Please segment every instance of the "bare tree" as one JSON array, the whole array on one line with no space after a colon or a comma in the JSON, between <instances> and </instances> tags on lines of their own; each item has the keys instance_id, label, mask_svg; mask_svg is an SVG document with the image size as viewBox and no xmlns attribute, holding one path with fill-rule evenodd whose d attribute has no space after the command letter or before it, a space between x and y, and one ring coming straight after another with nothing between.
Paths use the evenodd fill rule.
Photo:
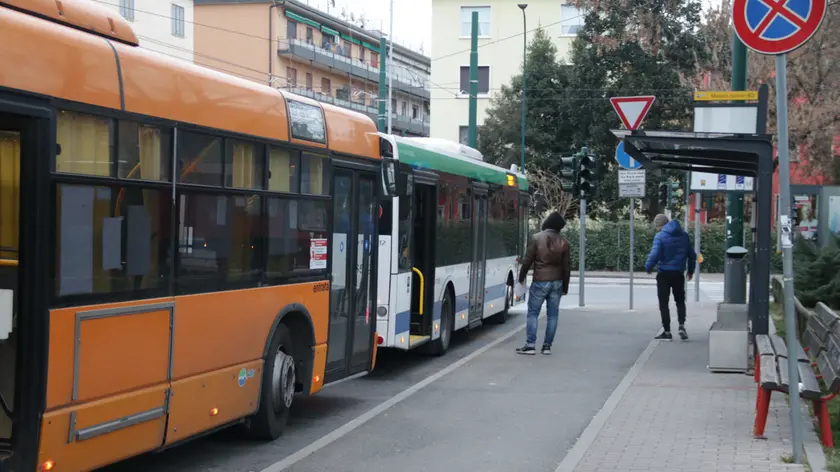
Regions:
<instances>
[{"instance_id":1,"label":"bare tree","mask_svg":"<svg viewBox=\"0 0 840 472\"><path fill-rule=\"evenodd\" d=\"M529 183L534 189L532 204L534 207L533 216L541 217L552 211L556 211L565 216L569 214L576 202L571 193L564 191L562 185L560 176L544 169L535 166L528 170L527 176Z\"/></svg>"}]
</instances>

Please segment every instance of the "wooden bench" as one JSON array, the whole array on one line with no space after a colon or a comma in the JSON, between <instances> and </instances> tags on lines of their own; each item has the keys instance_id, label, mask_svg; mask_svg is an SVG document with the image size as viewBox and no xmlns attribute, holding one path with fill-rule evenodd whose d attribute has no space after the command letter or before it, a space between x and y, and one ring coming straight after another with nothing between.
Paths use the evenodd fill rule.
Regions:
<instances>
[{"instance_id":1,"label":"wooden bench","mask_svg":"<svg viewBox=\"0 0 840 472\"><path fill-rule=\"evenodd\" d=\"M822 442L827 447L833 447L833 440L827 406L827 402L833 399L840 390L840 324L835 316L827 316L819 311L808 318L802 338L804 348L797 343L795 350L797 357L797 368L801 385L798 389L800 397L813 402L815 414L818 421ZM789 351L783 339L776 335L757 335L756 340L757 355L756 360L755 379L758 384L756 403L756 418L753 432L756 437L763 437L772 392L779 391L790 394L788 363ZM830 394L823 396L818 379L823 379ZM819 367L819 375L815 374L814 367Z\"/></svg>"}]
</instances>

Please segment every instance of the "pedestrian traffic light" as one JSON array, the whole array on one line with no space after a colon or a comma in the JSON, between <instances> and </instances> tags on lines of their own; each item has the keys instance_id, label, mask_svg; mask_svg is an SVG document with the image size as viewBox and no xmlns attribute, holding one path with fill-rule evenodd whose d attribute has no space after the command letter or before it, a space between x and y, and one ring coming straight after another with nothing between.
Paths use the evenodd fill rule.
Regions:
<instances>
[{"instance_id":1,"label":"pedestrian traffic light","mask_svg":"<svg viewBox=\"0 0 840 472\"><path fill-rule=\"evenodd\" d=\"M589 154L588 150L585 146L578 154L576 182L578 191L581 198L589 198L595 193L595 178L594 169L596 165L596 161L594 155Z\"/></svg>"},{"instance_id":2,"label":"pedestrian traffic light","mask_svg":"<svg viewBox=\"0 0 840 472\"><path fill-rule=\"evenodd\" d=\"M667 183L663 182L658 185L658 200L660 208L667 208L669 204L670 196L670 189Z\"/></svg>"}]
</instances>

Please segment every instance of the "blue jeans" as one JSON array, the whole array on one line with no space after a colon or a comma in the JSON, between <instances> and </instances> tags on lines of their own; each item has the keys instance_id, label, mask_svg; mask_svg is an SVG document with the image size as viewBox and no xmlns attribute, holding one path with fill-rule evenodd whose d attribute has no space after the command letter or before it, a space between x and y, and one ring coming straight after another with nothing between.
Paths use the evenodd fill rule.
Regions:
<instances>
[{"instance_id":1,"label":"blue jeans","mask_svg":"<svg viewBox=\"0 0 840 472\"><path fill-rule=\"evenodd\" d=\"M558 280L554 281L540 281L532 283L529 290L528 307L526 330L526 345L530 347L535 347L538 325L538 318L544 301L546 302L547 316L547 321L545 337L543 345L547 346L551 346L553 342L557 328L559 313L559 306L562 295L563 285L563 281Z\"/></svg>"}]
</instances>

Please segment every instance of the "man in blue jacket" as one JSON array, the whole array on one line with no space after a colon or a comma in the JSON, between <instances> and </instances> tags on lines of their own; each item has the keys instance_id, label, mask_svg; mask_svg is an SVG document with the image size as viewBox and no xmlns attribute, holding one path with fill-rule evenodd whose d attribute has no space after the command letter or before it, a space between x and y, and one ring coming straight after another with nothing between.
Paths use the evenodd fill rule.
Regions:
<instances>
[{"instance_id":1,"label":"man in blue jacket","mask_svg":"<svg viewBox=\"0 0 840 472\"><path fill-rule=\"evenodd\" d=\"M654 224L657 230L654 240L652 249L647 259L645 266L647 273L651 273L654 267L658 264L657 285L658 299L663 331L654 338L667 341L672 340L669 306L670 292L673 292L678 314L680 340L687 341L688 337L685 327L686 314L684 273L687 265L688 280L693 279L696 263L696 254L688 236L683 230L677 220L669 220L665 214L658 214L654 219Z\"/></svg>"}]
</instances>

